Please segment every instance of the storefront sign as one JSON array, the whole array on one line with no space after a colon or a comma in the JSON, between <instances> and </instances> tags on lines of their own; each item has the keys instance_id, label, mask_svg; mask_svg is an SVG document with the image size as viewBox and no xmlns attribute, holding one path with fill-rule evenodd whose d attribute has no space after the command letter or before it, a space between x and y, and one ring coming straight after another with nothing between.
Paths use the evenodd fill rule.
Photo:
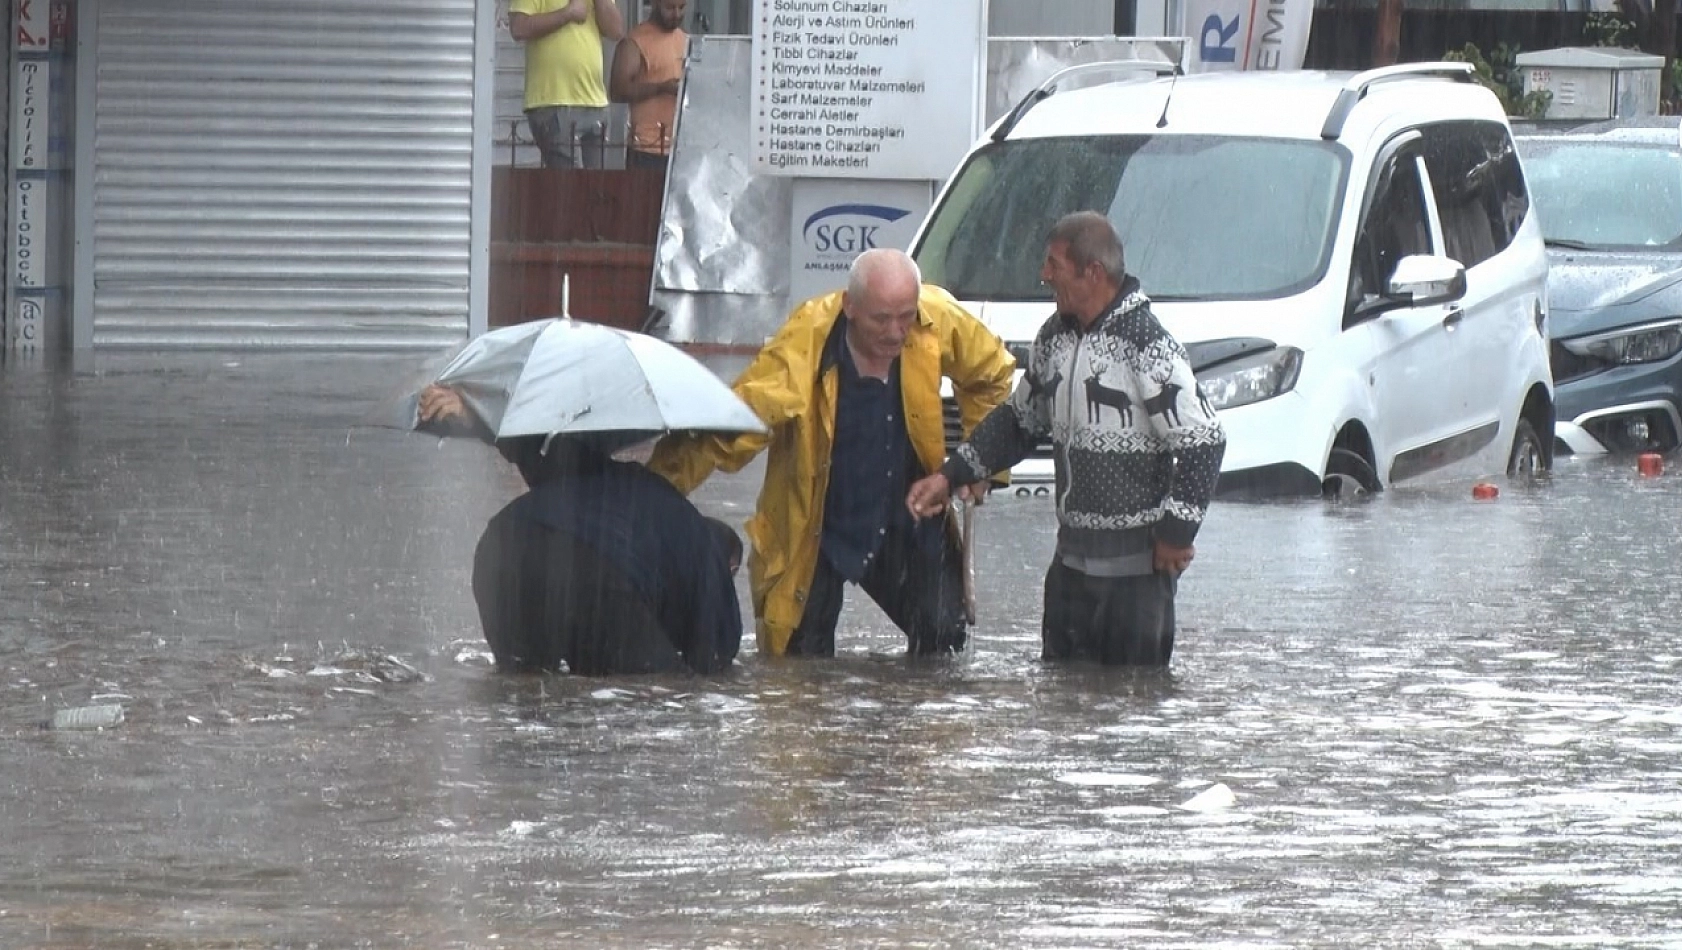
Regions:
<instances>
[{"instance_id":1,"label":"storefront sign","mask_svg":"<svg viewBox=\"0 0 1682 950\"><path fill-rule=\"evenodd\" d=\"M61 49L65 40L65 7L42 0L14 0L13 71L11 82L10 146L9 299L6 309L4 344L14 351L31 351L42 345L48 301L54 298L50 284L48 254L49 210L55 175L52 133L53 70L55 66L54 39Z\"/></svg>"},{"instance_id":2,"label":"storefront sign","mask_svg":"<svg viewBox=\"0 0 1682 950\"><path fill-rule=\"evenodd\" d=\"M17 30L13 48L19 52L46 52L51 47L53 20L50 0L14 0L14 20Z\"/></svg>"},{"instance_id":3,"label":"storefront sign","mask_svg":"<svg viewBox=\"0 0 1682 950\"><path fill-rule=\"evenodd\" d=\"M929 182L875 181L851 181L820 179L796 180L792 194L790 305L844 287L852 263L861 252L874 248L907 249L932 202L932 188Z\"/></svg>"},{"instance_id":4,"label":"storefront sign","mask_svg":"<svg viewBox=\"0 0 1682 950\"><path fill-rule=\"evenodd\" d=\"M22 291L44 288L46 284L43 233L45 219L46 192L44 181L38 178L18 178L14 185L12 213L13 220L12 233L13 268L12 281L15 290Z\"/></svg>"},{"instance_id":5,"label":"storefront sign","mask_svg":"<svg viewBox=\"0 0 1682 950\"><path fill-rule=\"evenodd\" d=\"M40 337L44 323L42 312L44 299L35 297L19 296L16 301L12 322L16 329L14 337L10 344L11 348L18 351L28 351L40 346Z\"/></svg>"},{"instance_id":6,"label":"storefront sign","mask_svg":"<svg viewBox=\"0 0 1682 950\"><path fill-rule=\"evenodd\" d=\"M787 176L938 180L952 172L976 136L981 67L984 60L985 4L979 0L755 0L752 66L753 75L752 124L756 172Z\"/></svg>"}]
</instances>

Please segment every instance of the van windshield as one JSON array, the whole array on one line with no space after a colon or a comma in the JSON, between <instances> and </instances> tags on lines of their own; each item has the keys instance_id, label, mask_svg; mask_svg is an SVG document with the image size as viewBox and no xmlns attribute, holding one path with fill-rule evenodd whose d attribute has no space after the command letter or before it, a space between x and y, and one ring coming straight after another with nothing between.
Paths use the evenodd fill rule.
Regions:
<instances>
[{"instance_id":1,"label":"van windshield","mask_svg":"<svg viewBox=\"0 0 1682 950\"><path fill-rule=\"evenodd\" d=\"M1327 266L1349 162L1347 150L1331 142L1222 136L1146 135L1028 139L992 144L971 155L934 211L914 254L927 281L944 286L962 301L1038 301L1051 299L1039 279L1046 233L1063 214L1086 210L1107 212L1123 239L1128 272L1140 277L1145 292L1156 299L1255 299L1285 296L1314 286Z\"/></svg>"}]
</instances>

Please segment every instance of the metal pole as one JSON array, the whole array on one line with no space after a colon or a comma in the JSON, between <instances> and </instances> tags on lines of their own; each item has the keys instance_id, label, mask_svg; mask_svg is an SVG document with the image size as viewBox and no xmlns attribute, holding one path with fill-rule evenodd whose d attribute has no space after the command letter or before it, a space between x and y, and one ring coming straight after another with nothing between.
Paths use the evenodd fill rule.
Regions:
<instances>
[{"instance_id":1,"label":"metal pole","mask_svg":"<svg viewBox=\"0 0 1682 950\"><path fill-rule=\"evenodd\" d=\"M102 0L78 0L74 16L77 31L74 39L76 50L74 137L73 235L75 248L69 292L72 317L72 349L78 357L92 355L95 330L95 284L96 245L94 240L96 139L98 101L96 96L98 72L99 26Z\"/></svg>"}]
</instances>

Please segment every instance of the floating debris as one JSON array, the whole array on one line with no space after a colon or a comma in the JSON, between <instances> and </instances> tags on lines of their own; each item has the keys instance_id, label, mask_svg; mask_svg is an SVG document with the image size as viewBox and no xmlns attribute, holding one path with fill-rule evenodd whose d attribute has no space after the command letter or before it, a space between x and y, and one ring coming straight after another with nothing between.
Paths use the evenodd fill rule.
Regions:
<instances>
[{"instance_id":1,"label":"floating debris","mask_svg":"<svg viewBox=\"0 0 1682 950\"><path fill-rule=\"evenodd\" d=\"M85 730L111 728L125 721L124 707L120 704L103 704L55 711L47 727L56 730Z\"/></svg>"},{"instance_id":2,"label":"floating debris","mask_svg":"<svg viewBox=\"0 0 1682 950\"><path fill-rule=\"evenodd\" d=\"M301 665L297 659L285 655L274 658L274 665L249 658L243 663L246 671L273 679L297 677L345 679L367 684L403 684L428 681L429 677L415 666L393 655L351 649L347 649L330 658L315 661L306 669L293 668Z\"/></svg>"},{"instance_id":3,"label":"floating debris","mask_svg":"<svg viewBox=\"0 0 1682 950\"><path fill-rule=\"evenodd\" d=\"M253 724L279 722L291 722L296 720L297 716L289 712L280 712L247 717L244 722Z\"/></svg>"},{"instance_id":4,"label":"floating debris","mask_svg":"<svg viewBox=\"0 0 1682 950\"><path fill-rule=\"evenodd\" d=\"M514 820L507 829L500 833L503 838L527 838L542 827L542 823L523 820Z\"/></svg>"},{"instance_id":5,"label":"floating debris","mask_svg":"<svg viewBox=\"0 0 1682 950\"><path fill-rule=\"evenodd\" d=\"M384 655L371 662L368 672L384 682L397 683L425 682L428 678L425 673L395 656Z\"/></svg>"},{"instance_id":6,"label":"floating debris","mask_svg":"<svg viewBox=\"0 0 1682 950\"><path fill-rule=\"evenodd\" d=\"M425 682L428 678L425 673L398 657L388 654L381 654L352 650L348 650L339 654L330 661L337 673L354 673L356 678L364 682L403 683Z\"/></svg>"},{"instance_id":7,"label":"floating debris","mask_svg":"<svg viewBox=\"0 0 1682 950\"><path fill-rule=\"evenodd\" d=\"M1234 806L1237 802L1236 796L1228 786L1217 783L1180 805L1181 809L1196 812L1207 812L1223 810Z\"/></svg>"}]
</instances>

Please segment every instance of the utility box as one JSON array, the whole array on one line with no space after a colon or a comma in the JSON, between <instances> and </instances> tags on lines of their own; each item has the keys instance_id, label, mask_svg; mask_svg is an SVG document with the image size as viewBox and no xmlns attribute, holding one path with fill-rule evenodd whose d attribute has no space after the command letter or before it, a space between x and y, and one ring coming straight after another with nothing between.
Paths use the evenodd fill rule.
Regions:
<instances>
[{"instance_id":1,"label":"utility box","mask_svg":"<svg viewBox=\"0 0 1682 950\"><path fill-rule=\"evenodd\" d=\"M1550 120L1598 120L1658 114L1664 57L1628 49L1609 47L1566 47L1518 54L1515 65L1522 71L1524 92L1547 91L1553 95L1544 118Z\"/></svg>"}]
</instances>

